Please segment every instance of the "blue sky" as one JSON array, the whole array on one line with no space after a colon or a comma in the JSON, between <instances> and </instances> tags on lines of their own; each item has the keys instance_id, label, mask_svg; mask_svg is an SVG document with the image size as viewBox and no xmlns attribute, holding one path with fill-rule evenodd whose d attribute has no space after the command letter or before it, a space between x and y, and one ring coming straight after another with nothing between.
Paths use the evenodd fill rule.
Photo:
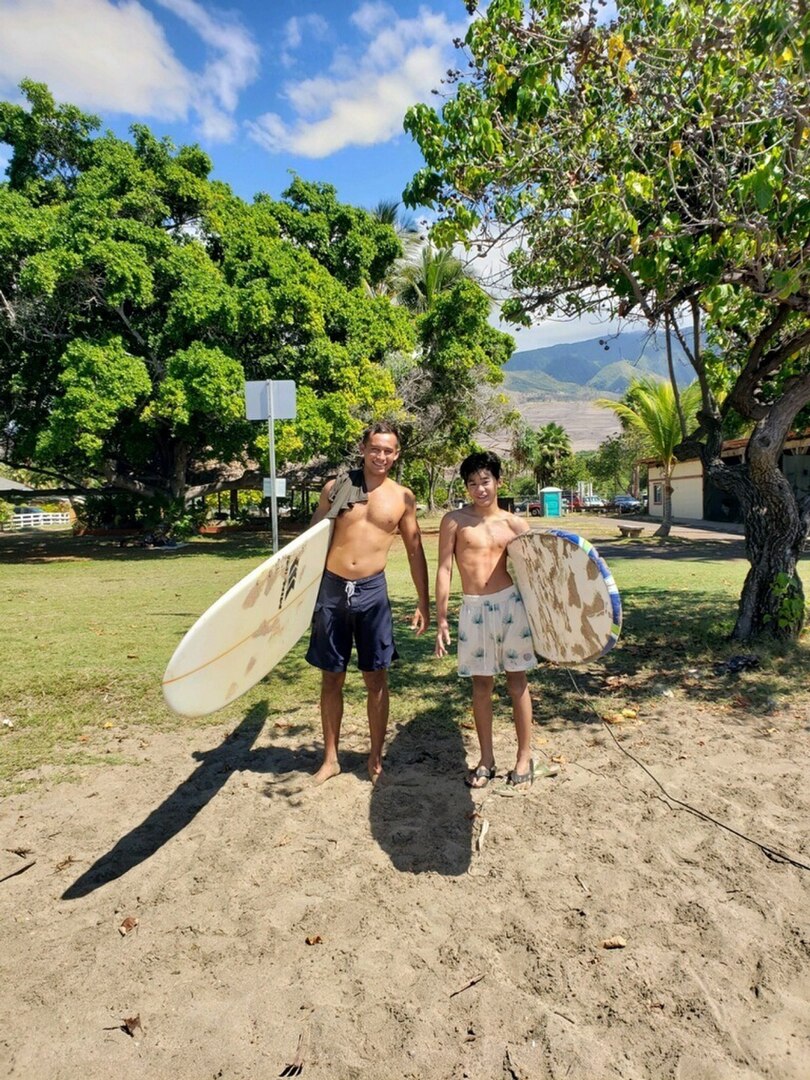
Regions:
<instances>
[{"instance_id":1,"label":"blue sky","mask_svg":"<svg viewBox=\"0 0 810 1080\"><path fill-rule=\"evenodd\" d=\"M213 158L215 175L249 201L259 190L279 197L293 171L306 178L333 183L344 201L369 208L382 199L399 199L406 183L422 163L417 147L402 130L402 116L410 103L436 100L433 94L446 70L460 61L452 39L464 35L469 18L462 0L236 0L214 3L209 0L0 0L0 98L17 101L19 80L27 76L47 83L58 100L68 101L100 116L103 125L124 137L133 121L147 123L157 135L169 135L178 143L199 142ZM552 324L519 334L520 349L605 333L605 324ZM0 144L0 169L8 161Z\"/></svg>"}]
</instances>

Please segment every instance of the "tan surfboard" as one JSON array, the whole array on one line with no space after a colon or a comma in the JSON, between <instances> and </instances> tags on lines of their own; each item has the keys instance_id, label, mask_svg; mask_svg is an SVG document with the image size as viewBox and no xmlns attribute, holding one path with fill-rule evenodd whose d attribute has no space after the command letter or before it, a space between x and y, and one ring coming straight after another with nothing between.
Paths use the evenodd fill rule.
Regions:
<instances>
[{"instance_id":1,"label":"tan surfboard","mask_svg":"<svg viewBox=\"0 0 810 1080\"><path fill-rule=\"evenodd\" d=\"M182 639L168 664L163 679L164 697L170 708L181 715L192 717L210 714L237 699L271 671L287 654L309 628L327 556L332 522L324 519L310 528L243 578L203 613Z\"/></svg>"},{"instance_id":2,"label":"tan surfboard","mask_svg":"<svg viewBox=\"0 0 810 1080\"><path fill-rule=\"evenodd\" d=\"M524 603L536 653L545 659L564 665L586 663L608 652L618 640L622 618L621 602L618 589L607 565L590 542L576 534L561 530L526 532L511 542L507 550L512 563L513 575Z\"/></svg>"}]
</instances>

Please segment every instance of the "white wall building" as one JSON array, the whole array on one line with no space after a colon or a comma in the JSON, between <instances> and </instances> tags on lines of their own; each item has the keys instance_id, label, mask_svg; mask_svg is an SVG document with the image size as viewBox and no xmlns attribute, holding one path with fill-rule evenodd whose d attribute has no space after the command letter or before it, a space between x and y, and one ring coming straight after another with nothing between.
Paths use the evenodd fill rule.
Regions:
<instances>
[{"instance_id":1,"label":"white wall building","mask_svg":"<svg viewBox=\"0 0 810 1080\"><path fill-rule=\"evenodd\" d=\"M698 458L676 463L671 481L672 491L672 518L738 522L742 520L739 506L735 497L718 489L705 480L702 463ZM781 468L797 495L810 494L810 433L799 435L794 434L786 440L780 463ZM663 468L659 462L648 460L648 512L652 517L663 518ZM743 460L748 439L735 439L724 442L720 457L730 462Z\"/></svg>"},{"instance_id":2,"label":"white wall building","mask_svg":"<svg viewBox=\"0 0 810 1080\"><path fill-rule=\"evenodd\" d=\"M676 463L671 479L672 495L672 515L677 518L704 519L704 481L702 461L695 459ZM648 512L652 517L663 518L664 473L663 467L658 463L648 463Z\"/></svg>"}]
</instances>

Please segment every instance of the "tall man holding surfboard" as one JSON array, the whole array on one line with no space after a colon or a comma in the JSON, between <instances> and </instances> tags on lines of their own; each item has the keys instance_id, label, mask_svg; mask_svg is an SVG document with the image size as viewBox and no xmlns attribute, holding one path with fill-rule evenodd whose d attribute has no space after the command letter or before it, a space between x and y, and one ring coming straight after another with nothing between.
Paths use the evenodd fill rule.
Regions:
<instances>
[{"instance_id":1,"label":"tall man holding surfboard","mask_svg":"<svg viewBox=\"0 0 810 1080\"><path fill-rule=\"evenodd\" d=\"M361 445L362 467L325 484L311 524L331 516L335 520L320 591L315 606L307 661L322 671L320 703L324 743L323 763L312 779L320 784L340 773L338 748L343 709L343 686L353 644L357 647L357 662L365 681L371 746L368 761L369 778L375 783L382 771L382 754L389 713L388 669L397 655L393 635L393 622L384 574L388 553L396 533L402 537L418 599L411 627L419 637L429 625L429 590L427 565L416 515L414 493L390 479L389 473L400 454L398 431L391 423L377 422L365 432Z\"/></svg>"},{"instance_id":2,"label":"tall man holding surfboard","mask_svg":"<svg viewBox=\"0 0 810 1080\"><path fill-rule=\"evenodd\" d=\"M512 705L518 745L515 767L508 773L507 782L517 787L530 785L534 779L531 755L532 706L525 672L536 665L530 627L521 596L507 569L507 544L530 529L526 521L500 508L497 499L500 476L500 459L492 452L470 454L459 467L472 503L445 515L440 525L439 560L436 581L437 630L435 656L445 656L450 642L448 611L453 558L458 565L463 593L458 632L458 675L471 677L474 717L480 750L479 764L467 772L466 783L473 788L484 788L495 775L492 700L495 675L504 671Z\"/></svg>"}]
</instances>

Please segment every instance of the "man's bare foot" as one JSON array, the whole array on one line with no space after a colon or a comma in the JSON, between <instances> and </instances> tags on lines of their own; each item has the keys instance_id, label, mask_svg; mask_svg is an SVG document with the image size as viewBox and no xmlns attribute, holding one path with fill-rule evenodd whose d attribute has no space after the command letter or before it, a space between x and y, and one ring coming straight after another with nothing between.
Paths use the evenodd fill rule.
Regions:
<instances>
[{"instance_id":1,"label":"man's bare foot","mask_svg":"<svg viewBox=\"0 0 810 1080\"><path fill-rule=\"evenodd\" d=\"M341 768L339 762L324 762L317 772L312 777L312 784L316 785L320 785L332 778L340 774Z\"/></svg>"},{"instance_id":2,"label":"man's bare foot","mask_svg":"<svg viewBox=\"0 0 810 1080\"><path fill-rule=\"evenodd\" d=\"M369 756L368 763L368 772L371 783L375 785L379 780L383 774L383 770L381 761L375 761Z\"/></svg>"}]
</instances>

